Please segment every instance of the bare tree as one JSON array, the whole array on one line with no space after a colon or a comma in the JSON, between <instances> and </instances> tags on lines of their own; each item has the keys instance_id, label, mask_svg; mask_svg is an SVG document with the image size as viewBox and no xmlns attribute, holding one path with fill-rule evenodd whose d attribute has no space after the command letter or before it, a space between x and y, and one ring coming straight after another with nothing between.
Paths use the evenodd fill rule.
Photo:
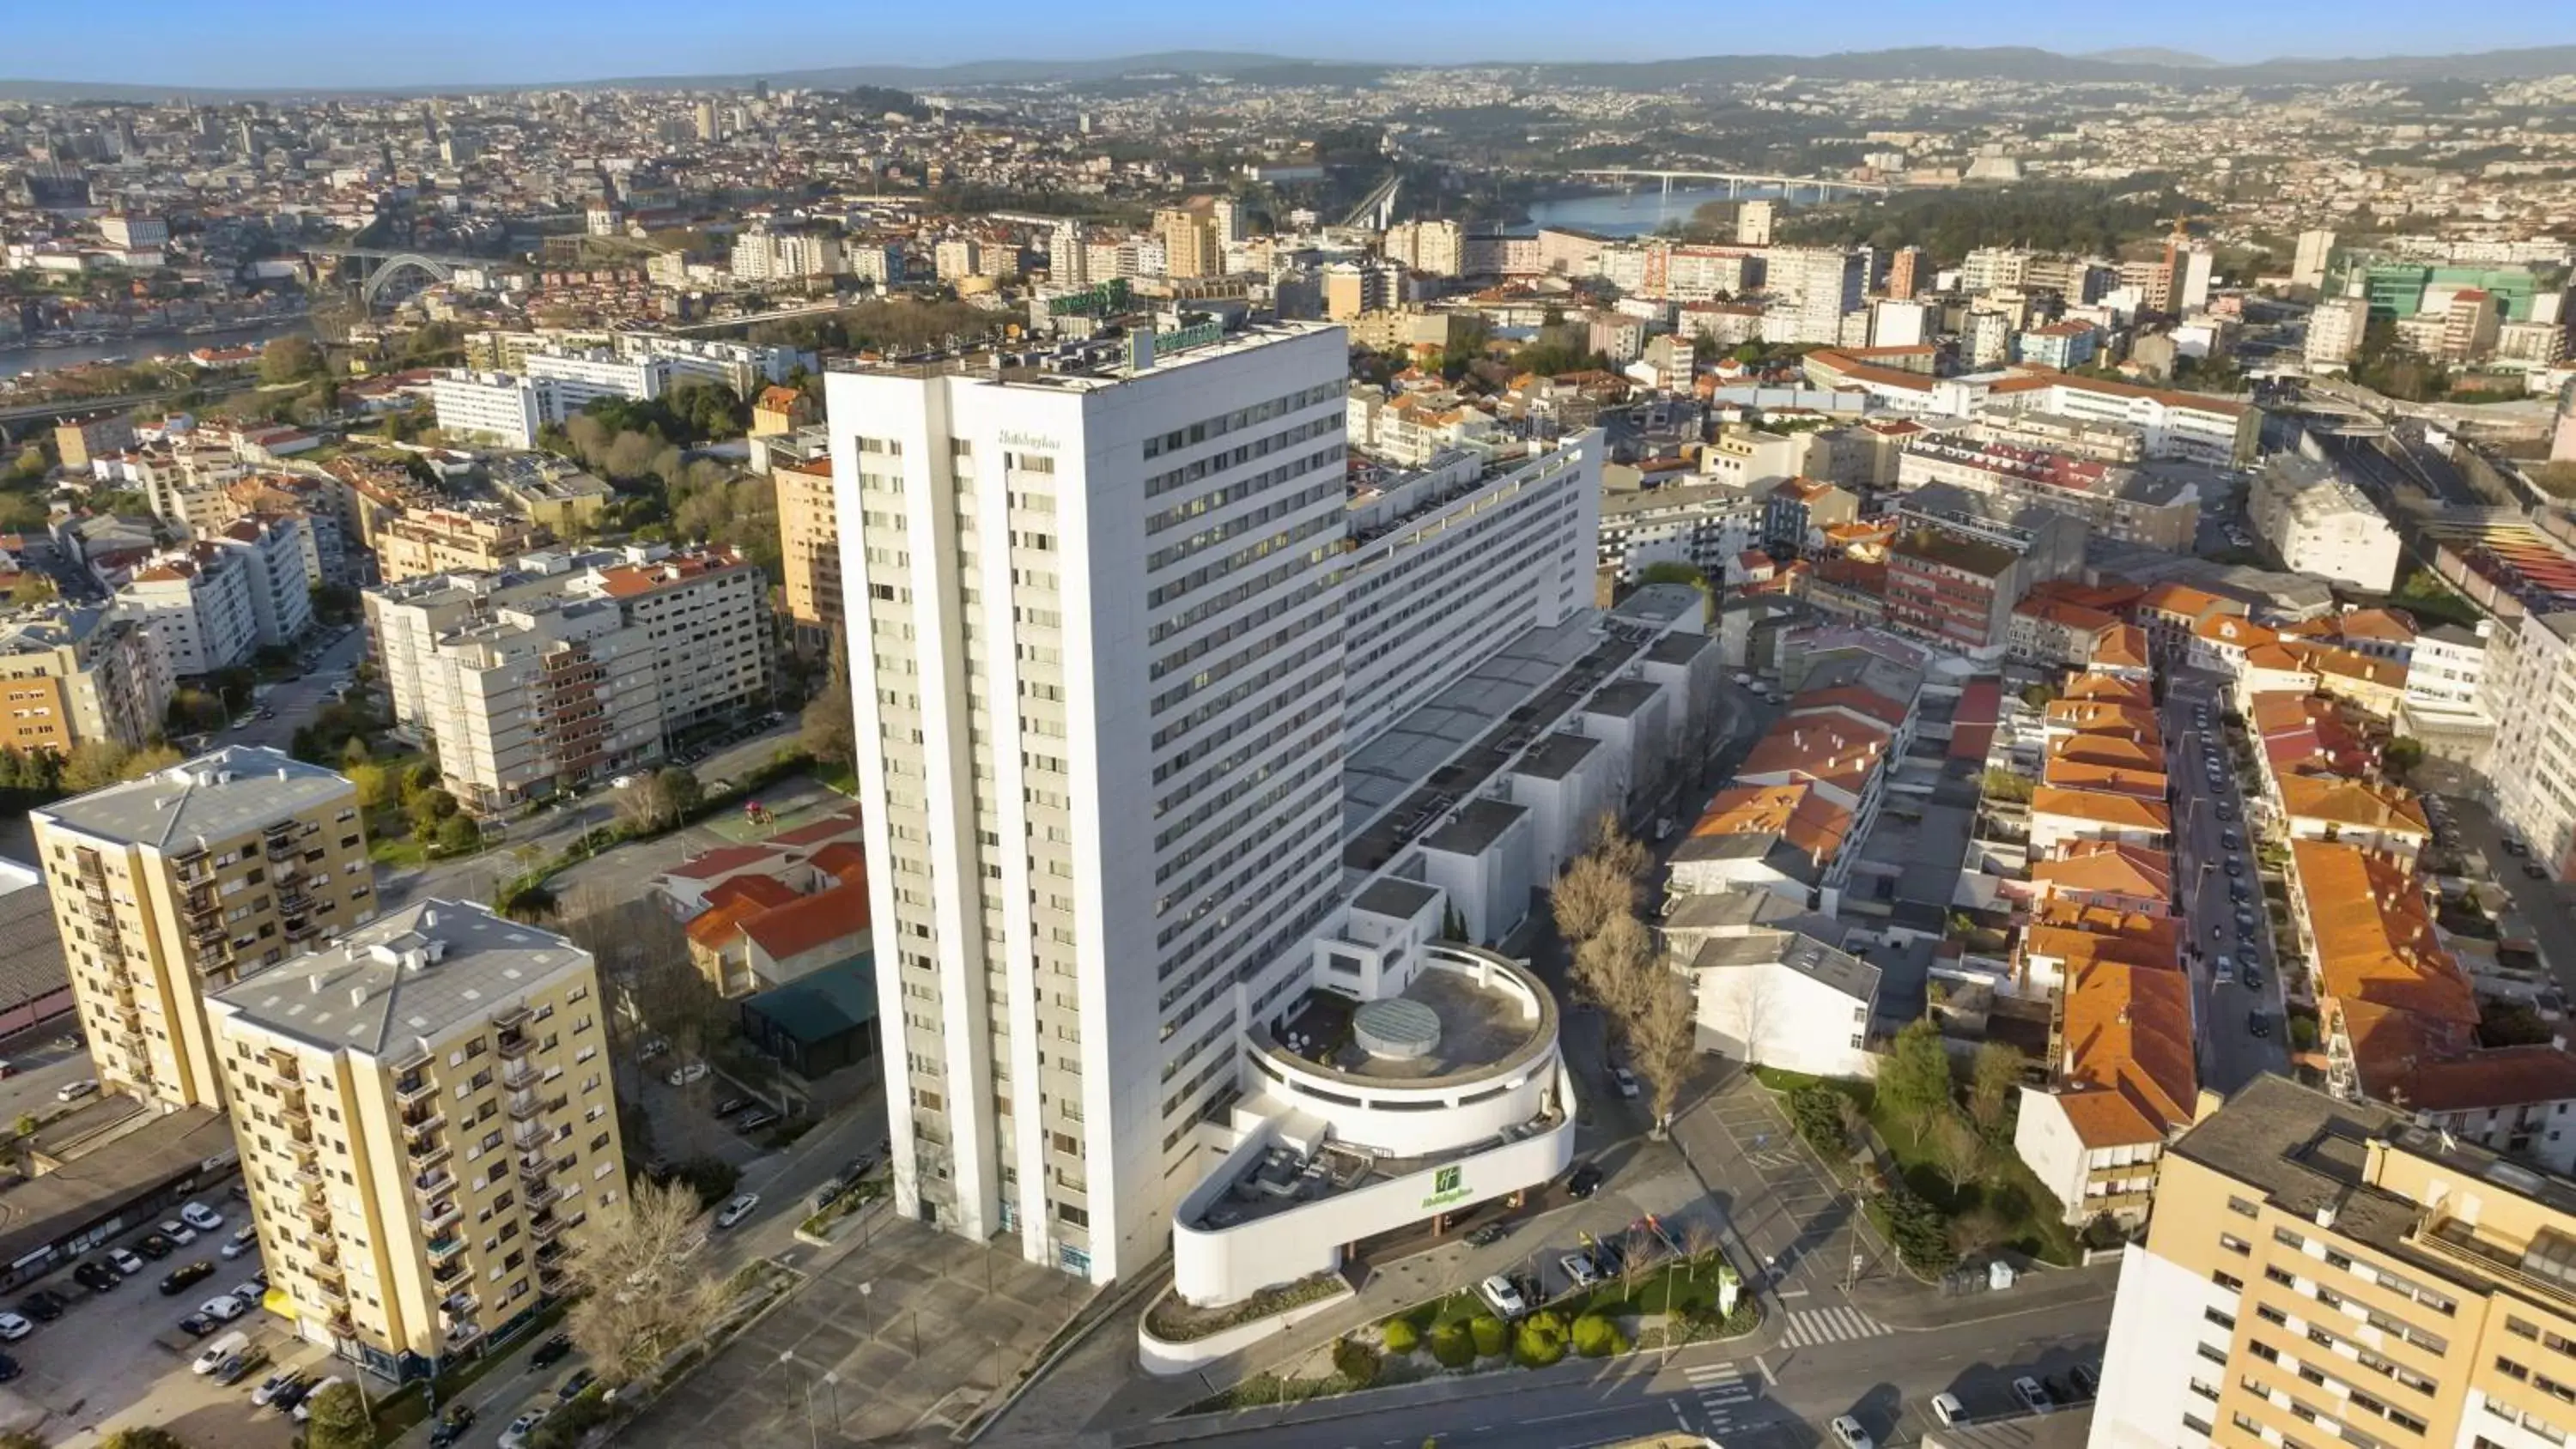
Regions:
<instances>
[{"instance_id":1,"label":"bare tree","mask_svg":"<svg viewBox=\"0 0 2576 1449\"><path fill-rule=\"evenodd\" d=\"M707 1329L724 1304L724 1288L703 1262L705 1232L696 1221L702 1207L686 1183L661 1184L639 1179L623 1206L594 1214L566 1268L577 1294L566 1324L574 1342L601 1377L613 1385L625 1384L651 1371L671 1353Z\"/></svg>"},{"instance_id":2,"label":"bare tree","mask_svg":"<svg viewBox=\"0 0 2576 1449\"><path fill-rule=\"evenodd\" d=\"M1949 1183L1955 1195L1981 1172L1986 1162L1987 1150L1985 1141L1972 1123L1954 1110L1941 1113L1932 1130L1930 1142L1934 1164Z\"/></svg>"},{"instance_id":3,"label":"bare tree","mask_svg":"<svg viewBox=\"0 0 2576 1449\"><path fill-rule=\"evenodd\" d=\"M1979 1045L1972 1062L1969 1110L1978 1128L1991 1143L1997 1143L2010 1113L2014 1094L2021 1083L2028 1061L2019 1049L2007 1043L1989 1041Z\"/></svg>"},{"instance_id":4,"label":"bare tree","mask_svg":"<svg viewBox=\"0 0 2576 1449\"><path fill-rule=\"evenodd\" d=\"M1637 999L1649 979L1646 972L1662 969L1651 933L1632 912L1624 910L1607 918L1601 926L1575 948L1572 972L1577 985L1610 1016L1613 1025L1624 1031L1641 1004Z\"/></svg>"},{"instance_id":5,"label":"bare tree","mask_svg":"<svg viewBox=\"0 0 2576 1449\"><path fill-rule=\"evenodd\" d=\"M1645 1079L1654 1113L1653 1136L1662 1137L1691 1074L1697 1045L1694 995L1685 979L1651 954L1638 969L1645 978L1634 983L1622 998L1630 1004L1623 1026L1636 1071Z\"/></svg>"},{"instance_id":6,"label":"bare tree","mask_svg":"<svg viewBox=\"0 0 2576 1449\"><path fill-rule=\"evenodd\" d=\"M601 887L589 884L572 893L562 907L563 934L594 957L613 1010L608 1014L613 1046L631 1053L649 1036L661 1036L685 1057L699 1057L724 1036L733 1013L691 955L682 925L648 899L615 900Z\"/></svg>"},{"instance_id":7,"label":"bare tree","mask_svg":"<svg viewBox=\"0 0 2576 1449\"><path fill-rule=\"evenodd\" d=\"M1569 865L1551 890L1551 906L1558 929L1569 945L1578 948L1601 931L1614 917L1636 911L1639 879L1649 859L1643 846L1619 830L1615 817L1606 813L1597 820L1591 845Z\"/></svg>"}]
</instances>

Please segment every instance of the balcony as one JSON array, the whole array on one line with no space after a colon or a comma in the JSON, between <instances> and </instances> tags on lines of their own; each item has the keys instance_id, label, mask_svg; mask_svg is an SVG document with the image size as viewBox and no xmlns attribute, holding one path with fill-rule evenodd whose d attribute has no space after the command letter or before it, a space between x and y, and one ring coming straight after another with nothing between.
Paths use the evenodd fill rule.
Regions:
<instances>
[{"instance_id":1,"label":"balcony","mask_svg":"<svg viewBox=\"0 0 2576 1449\"><path fill-rule=\"evenodd\" d=\"M452 1199L442 1202L424 1205L420 1212L420 1220L423 1231L434 1234L460 1221L462 1216L461 1210Z\"/></svg>"},{"instance_id":2,"label":"balcony","mask_svg":"<svg viewBox=\"0 0 2576 1449\"><path fill-rule=\"evenodd\" d=\"M563 1221L547 1211L541 1211L529 1219L528 1228L533 1238L541 1244L552 1242L561 1232L565 1225Z\"/></svg>"},{"instance_id":3,"label":"balcony","mask_svg":"<svg viewBox=\"0 0 2576 1449\"><path fill-rule=\"evenodd\" d=\"M427 1076L414 1074L398 1077L395 1084L395 1092L399 1105L406 1109L413 1107L437 1093L437 1084Z\"/></svg>"},{"instance_id":4,"label":"balcony","mask_svg":"<svg viewBox=\"0 0 2576 1449\"><path fill-rule=\"evenodd\" d=\"M504 1087L514 1091L532 1088L539 1084L543 1074L533 1064L525 1061L513 1061L505 1067L500 1079Z\"/></svg>"},{"instance_id":5,"label":"balcony","mask_svg":"<svg viewBox=\"0 0 2576 1449\"><path fill-rule=\"evenodd\" d=\"M324 1297L336 1303L345 1304L349 1297L344 1272L335 1264L311 1268L309 1275Z\"/></svg>"},{"instance_id":6,"label":"balcony","mask_svg":"<svg viewBox=\"0 0 2576 1449\"><path fill-rule=\"evenodd\" d=\"M444 1126L447 1120L442 1111L433 1110L424 1114L407 1114L402 1118L406 1138L416 1152L424 1145L424 1139Z\"/></svg>"},{"instance_id":7,"label":"balcony","mask_svg":"<svg viewBox=\"0 0 2576 1449\"><path fill-rule=\"evenodd\" d=\"M336 1338L353 1338L356 1334L357 1330L354 1318L344 1309L332 1313L327 1320L328 1331Z\"/></svg>"},{"instance_id":8,"label":"balcony","mask_svg":"<svg viewBox=\"0 0 2576 1449\"><path fill-rule=\"evenodd\" d=\"M562 1095L541 1099L534 1091L523 1091L510 1094L507 1105L508 1113L514 1121L525 1122L543 1113L561 1108L567 1104L568 1098Z\"/></svg>"},{"instance_id":9,"label":"balcony","mask_svg":"<svg viewBox=\"0 0 2576 1449\"><path fill-rule=\"evenodd\" d=\"M523 1031L507 1031L500 1034L496 1041L496 1049L501 1057L507 1061L520 1062L536 1049L536 1041L531 1035Z\"/></svg>"},{"instance_id":10,"label":"balcony","mask_svg":"<svg viewBox=\"0 0 2576 1449\"><path fill-rule=\"evenodd\" d=\"M2549 1267L2563 1269L2576 1243L2546 1228L2528 1247L2517 1248L2479 1233L2473 1225L2445 1215L2426 1215L2408 1234L2405 1241L2486 1277L2502 1280L2534 1293L2563 1313L2576 1313L2576 1282L2529 1269L2535 1260Z\"/></svg>"},{"instance_id":11,"label":"balcony","mask_svg":"<svg viewBox=\"0 0 2576 1449\"><path fill-rule=\"evenodd\" d=\"M533 1012L523 1001L498 1011L490 1019L493 1025L505 1034L525 1025L533 1019Z\"/></svg>"},{"instance_id":12,"label":"balcony","mask_svg":"<svg viewBox=\"0 0 2576 1449\"><path fill-rule=\"evenodd\" d=\"M518 1179L528 1194L530 1203L547 1200L551 1190L549 1176L553 1169L550 1164L541 1163L533 1165L522 1163L517 1170Z\"/></svg>"},{"instance_id":13,"label":"balcony","mask_svg":"<svg viewBox=\"0 0 2576 1449\"><path fill-rule=\"evenodd\" d=\"M433 1261L431 1272L434 1281L442 1288L453 1287L469 1278L467 1261L460 1256L451 1255L445 1258Z\"/></svg>"},{"instance_id":14,"label":"balcony","mask_svg":"<svg viewBox=\"0 0 2576 1449\"><path fill-rule=\"evenodd\" d=\"M431 1065L434 1059L432 1053L424 1046L416 1046L414 1049L388 1062L389 1068L400 1078L417 1076L421 1071Z\"/></svg>"},{"instance_id":15,"label":"balcony","mask_svg":"<svg viewBox=\"0 0 2576 1449\"><path fill-rule=\"evenodd\" d=\"M300 1209L316 1232L326 1234L330 1231L333 1219L327 1200L319 1196L311 1196L300 1203Z\"/></svg>"},{"instance_id":16,"label":"balcony","mask_svg":"<svg viewBox=\"0 0 2576 1449\"><path fill-rule=\"evenodd\" d=\"M461 1265L462 1261L458 1256L466 1245L462 1236L451 1235L432 1239L427 1245L427 1254L434 1265L453 1260Z\"/></svg>"},{"instance_id":17,"label":"balcony","mask_svg":"<svg viewBox=\"0 0 2576 1449\"><path fill-rule=\"evenodd\" d=\"M415 1190L426 1196L434 1197L452 1191L458 1183L454 1173L443 1166L434 1170L422 1172L414 1177L413 1184Z\"/></svg>"},{"instance_id":18,"label":"balcony","mask_svg":"<svg viewBox=\"0 0 2576 1449\"><path fill-rule=\"evenodd\" d=\"M302 1079L299 1059L292 1052L279 1048L272 1048L263 1054L266 1062L271 1069L284 1083L300 1083Z\"/></svg>"},{"instance_id":19,"label":"balcony","mask_svg":"<svg viewBox=\"0 0 2576 1449\"><path fill-rule=\"evenodd\" d=\"M414 1149L410 1158L416 1167L424 1170L449 1161L453 1155L452 1145L447 1139L441 1138L423 1148Z\"/></svg>"},{"instance_id":20,"label":"balcony","mask_svg":"<svg viewBox=\"0 0 2576 1449\"><path fill-rule=\"evenodd\" d=\"M520 1125L512 1130L511 1141L515 1148L526 1150L540 1146L548 1141L550 1134L543 1124L531 1122Z\"/></svg>"}]
</instances>

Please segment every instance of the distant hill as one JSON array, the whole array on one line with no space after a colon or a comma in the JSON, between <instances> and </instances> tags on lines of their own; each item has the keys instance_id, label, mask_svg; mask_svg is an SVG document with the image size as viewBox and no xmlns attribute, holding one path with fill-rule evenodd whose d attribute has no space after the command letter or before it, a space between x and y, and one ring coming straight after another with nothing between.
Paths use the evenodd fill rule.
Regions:
<instances>
[{"instance_id":1,"label":"distant hill","mask_svg":"<svg viewBox=\"0 0 2576 1449\"><path fill-rule=\"evenodd\" d=\"M1481 62L1568 82L1646 86L1764 81L1792 75L1827 80L1904 80L2127 81L2195 85L2333 84L2353 82L2492 81L2576 73L2576 44L2450 55L2365 58L2279 58L2246 65L2222 65L2199 55L2161 47L2128 47L2072 56L2030 47L1919 47L1819 55L1728 55L1632 62ZM917 93L986 85L1137 83L1161 76L1224 76L1273 84L1364 84L1389 72L1428 67L1359 62L1323 62L1254 52L1178 51L1102 58L1058 60L998 59L945 66L857 65L743 73L617 77L543 84L235 89L0 78L0 99L38 101L203 101L556 89L670 89L747 86L758 79L778 86L832 89L877 86Z\"/></svg>"}]
</instances>

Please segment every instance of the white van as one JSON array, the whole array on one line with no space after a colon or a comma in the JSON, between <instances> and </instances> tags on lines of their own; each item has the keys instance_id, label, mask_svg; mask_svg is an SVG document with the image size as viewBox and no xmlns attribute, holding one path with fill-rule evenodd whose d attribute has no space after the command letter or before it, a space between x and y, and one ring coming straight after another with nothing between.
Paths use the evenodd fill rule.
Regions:
<instances>
[{"instance_id":1,"label":"white van","mask_svg":"<svg viewBox=\"0 0 2576 1449\"><path fill-rule=\"evenodd\" d=\"M225 1359L249 1347L250 1339L246 1332L237 1330L225 1333L208 1342L192 1362L192 1372L201 1376L211 1373Z\"/></svg>"}]
</instances>

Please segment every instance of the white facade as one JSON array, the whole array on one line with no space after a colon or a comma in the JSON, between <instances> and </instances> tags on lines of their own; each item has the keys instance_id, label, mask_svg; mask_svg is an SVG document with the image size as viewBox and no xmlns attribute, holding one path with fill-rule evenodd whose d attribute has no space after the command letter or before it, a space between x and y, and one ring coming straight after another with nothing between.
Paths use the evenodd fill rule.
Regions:
<instances>
[{"instance_id":1,"label":"white facade","mask_svg":"<svg viewBox=\"0 0 2576 1449\"><path fill-rule=\"evenodd\" d=\"M2446 625L2417 634L2407 662L2406 696L2409 707L2422 706L2441 711L2481 711L2488 639L2495 626L2492 621L2481 620L2473 633Z\"/></svg>"},{"instance_id":2,"label":"white facade","mask_svg":"<svg viewBox=\"0 0 2576 1449\"><path fill-rule=\"evenodd\" d=\"M1831 1078L1871 1078L1876 1061L1866 1049L1879 974L1876 969L1814 939L1788 932L1756 931L1745 936L1708 941L1695 956L1674 962L1693 983L1701 1044L1736 1061Z\"/></svg>"},{"instance_id":3,"label":"white facade","mask_svg":"<svg viewBox=\"0 0 2576 1449\"><path fill-rule=\"evenodd\" d=\"M2236 1321L2240 1295L2135 1243L2124 1250L2108 1341L2101 1357L2102 1379L2094 1405L2089 1449L2166 1449L2208 1442L2215 1425L2215 1399L2228 1378L2232 1331L2219 1325ZM2284 1332L2296 1338L2303 1329L2294 1323Z\"/></svg>"},{"instance_id":4,"label":"white facade","mask_svg":"<svg viewBox=\"0 0 2576 1449\"><path fill-rule=\"evenodd\" d=\"M557 417L553 386L508 373L477 373L454 369L432 380L431 392L438 426L443 433L492 440L520 450L534 449L540 429Z\"/></svg>"},{"instance_id":5,"label":"white facade","mask_svg":"<svg viewBox=\"0 0 2576 1449\"><path fill-rule=\"evenodd\" d=\"M2525 615L2518 627L2491 635L2484 682L2487 710L2497 724L2487 771L2488 791L2498 819L2521 835L2541 861L2559 866L2576 853L2576 614Z\"/></svg>"},{"instance_id":6,"label":"white facade","mask_svg":"<svg viewBox=\"0 0 2576 1449\"><path fill-rule=\"evenodd\" d=\"M1343 557L1347 731L1356 745L1435 695L1527 628L1551 626L1590 604L1600 496L1601 434L1590 430L1541 453L1487 459L1476 453L1449 454L1421 472L1388 480L1375 496L1354 503L1347 516L1354 547ZM1344 482L1338 474L1317 477L1314 486L1340 492Z\"/></svg>"},{"instance_id":7,"label":"white facade","mask_svg":"<svg viewBox=\"0 0 2576 1449\"><path fill-rule=\"evenodd\" d=\"M651 639L644 629L625 623L613 605L552 599L510 610L444 638L421 666L422 734L435 741L445 784L469 810L484 814L543 797L659 756L664 742Z\"/></svg>"},{"instance_id":8,"label":"white facade","mask_svg":"<svg viewBox=\"0 0 2576 1449\"><path fill-rule=\"evenodd\" d=\"M2403 558L2399 532L2362 491L2329 465L2314 459L2287 454L2275 456L2257 473L2248 500L2248 519L2273 546L2289 570L2346 582L2360 589L2383 593L2393 588Z\"/></svg>"},{"instance_id":9,"label":"white facade","mask_svg":"<svg viewBox=\"0 0 2576 1449\"><path fill-rule=\"evenodd\" d=\"M247 574L245 581L259 645L284 645L300 637L312 625L310 590L319 581L306 520L299 517L259 516L243 518L207 540L238 561Z\"/></svg>"},{"instance_id":10,"label":"white facade","mask_svg":"<svg viewBox=\"0 0 2576 1449\"><path fill-rule=\"evenodd\" d=\"M1684 563L1699 569L1712 583L1728 582L1732 563L1762 540L1764 528L1765 503L1740 488L1721 483L1668 485L1653 490L1632 490L1603 497L1599 527L1598 566L1616 570L1622 583L1637 583L1646 569L1658 563Z\"/></svg>"},{"instance_id":11,"label":"white facade","mask_svg":"<svg viewBox=\"0 0 2576 1449\"><path fill-rule=\"evenodd\" d=\"M2230 467L2252 456L2260 414L2252 405L2194 394L2153 390L2083 378L2061 378L2044 387L1994 390L1988 397L1998 410L2049 412L2085 421L2119 423L2138 431L2146 458L2178 458Z\"/></svg>"},{"instance_id":12,"label":"white facade","mask_svg":"<svg viewBox=\"0 0 2576 1449\"><path fill-rule=\"evenodd\" d=\"M1765 341L1840 345L1845 315L1861 309L1865 282L1865 258L1861 253L1832 248L1772 248L1765 260L1765 285L1783 298L1765 314L1764 333Z\"/></svg>"},{"instance_id":13,"label":"white facade","mask_svg":"<svg viewBox=\"0 0 2576 1449\"><path fill-rule=\"evenodd\" d=\"M231 554L201 545L190 551L165 555L146 563L117 593L116 613L136 621L159 645L175 678L202 676L247 661L261 641L251 593L249 569Z\"/></svg>"},{"instance_id":14,"label":"white facade","mask_svg":"<svg viewBox=\"0 0 2576 1449\"><path fill-rule=\"evenodd\" d=\"M529 382L551 385L552 401L548 421L561 421L593 401L611 397L646 401L662 396L670 386L672 370L666 360L619 356L602 350L596 352L538 352L529 354L524 363Z\"/></svg>"},{"instance_id":15,"label":"white facade","mask_svg":"<svg viewBox=\"0 0 2576 1449\"><path fill-rule=\"evenodd\" d=\"M1026 1257L1102 1281L1159 1254L1205 1098L1233 1082L1238 1032L1306 982L1295 948L1333 909L1339 880L1343 648L1335 574L1344 558L1343 409L1347 341L1339 329L1284 330L1207 347L1146 369L1006 382L965 374L833 373L827 391L845 564L854 610L850 646L880 999L892 1004L886 1052L899 1210L979 1238L1013 1230Z\"/></svg>"},{"instance_id":16,"label":"white facade","mask_svg":"<svg viewBox=\"0 0 2576 1449\"><path fill-rule=\"evenodd\" d=\"M2065 1108L2065 1098L2055 1091L2025 1086L2020 1091L2014 1138L2014 1152L2061 1204L2062 1221L2081 1226L2106 1213L2133 1223L2145 1216L2144 1197L2152 1192L2164 1144L2160 1141L2089 1146Z\"/></svg>"},{"instance_id":17,"label":"white facade","mask_svg":"<svg viewBox=\"0 0 2576 1449\"><path fill-rule=\"evenodd\" d=\"M2312 369L2340 368L2351 362L2359 349L2368 318L2368 302L2359 296L2322 300L2311 312L2303 345L2303 360Z\"/></svg>"}]
</instances>

